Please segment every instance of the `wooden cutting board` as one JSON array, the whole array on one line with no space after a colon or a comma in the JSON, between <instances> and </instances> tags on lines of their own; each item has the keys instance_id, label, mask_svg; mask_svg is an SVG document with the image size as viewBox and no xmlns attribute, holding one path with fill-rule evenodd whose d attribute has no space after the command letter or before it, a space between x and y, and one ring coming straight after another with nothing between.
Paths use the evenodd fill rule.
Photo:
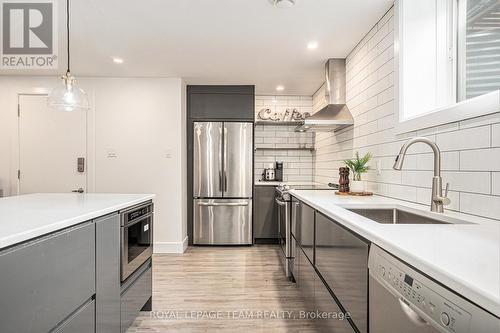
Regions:
<instances>
[{"instance_id":1,"label":"wooden cutting board","mask_svg":"<svg viewBox=\"0 0 500 333\"><path fill-rule=\"evenodd\" d=\"M374 194L371 192L342 192L336 191L335 193L336 195L351 196L371 196Z\"/></svg>"}]
</instances>

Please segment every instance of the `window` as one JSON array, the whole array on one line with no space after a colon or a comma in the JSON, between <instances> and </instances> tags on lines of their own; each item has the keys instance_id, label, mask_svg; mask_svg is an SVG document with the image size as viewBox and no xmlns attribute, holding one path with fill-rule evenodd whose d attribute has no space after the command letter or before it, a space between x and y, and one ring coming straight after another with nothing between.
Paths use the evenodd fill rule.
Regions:
<instances>
[{"instance_id":1,"label":"window","mask_svg":"<svg viewBox=\"0 0 500 333\"><path fill-rule=\"evenodd\" d=\"M500 111L500 2L496 0L400 0L396 2L397 21L395 51L398 76L399 132L405 132Z\"/></svg>"}]
</instances>

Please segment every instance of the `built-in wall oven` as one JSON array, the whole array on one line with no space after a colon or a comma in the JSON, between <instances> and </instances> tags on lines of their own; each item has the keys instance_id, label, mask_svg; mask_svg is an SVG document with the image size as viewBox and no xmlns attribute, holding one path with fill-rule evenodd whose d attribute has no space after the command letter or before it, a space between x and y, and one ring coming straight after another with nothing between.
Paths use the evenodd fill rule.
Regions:
<instances>
[{"instance_id":1,"label":"built-in wall oven","mask_svg":"<svg viewBox=\"0 0 500 333\"><path fill-rule=\"evenodd\" d=\"M120 212L121 216L121 281L124 281L152 256L153 214L153 202L147 202Z\"/></svg>"}]
</instances>

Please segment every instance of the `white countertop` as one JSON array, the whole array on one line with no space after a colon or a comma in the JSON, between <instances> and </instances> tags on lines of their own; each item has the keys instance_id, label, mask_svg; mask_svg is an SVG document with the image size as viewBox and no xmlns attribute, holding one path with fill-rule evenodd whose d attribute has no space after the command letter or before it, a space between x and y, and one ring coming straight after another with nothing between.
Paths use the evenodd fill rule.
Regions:
<instances>
[{"instance_id":1,"label":"white countertop","mask_svg":"<svg viewBox=\"0 0 500 333\"><path fill-rule=\"evenodd\" d=\"M493 220L447 211L443 214L431 213L428 206L420 205L378 196L368 197L360 197L338 196L332 191L292 190L292 195L329 217L333 219L404 261L410 264L461 295L500 317L500 221ZM399 206L416 210L430 217L437 215L441 218L466 220L475 224L403 225L380 224L349 211L343 208L383 208Z\"/></svg>"},{"instance_id":2,"label":"white countertop","mask_svg":"<svg viewBox=\"0 0 500 333\"><path fill-rule=\"evenodd\" d=\"M154 198L154 194L103 194L99 193L83 194L78 193L64 194L55 194L42 193L0 198L0 249L52 232L126 208Z\"/></svg>"}]
</instances>

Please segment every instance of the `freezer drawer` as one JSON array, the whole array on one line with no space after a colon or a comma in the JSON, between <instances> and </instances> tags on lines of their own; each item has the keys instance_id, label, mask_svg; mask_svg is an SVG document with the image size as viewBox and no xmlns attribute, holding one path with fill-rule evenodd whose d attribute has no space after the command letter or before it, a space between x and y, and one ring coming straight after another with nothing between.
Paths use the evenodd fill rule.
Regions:
<instances>
[{"instance_id":1,"label":"freezer drawer","mask_svg":"<svg viewBox=\"0 0 500 333\"><path fill-rule=\"evenodd\" d=\"M252 199L195 199L194 202L193 222L194 236L193 240L194 244L203 245L229 245L252 244Z\"/></svg>"}]
</instances>

